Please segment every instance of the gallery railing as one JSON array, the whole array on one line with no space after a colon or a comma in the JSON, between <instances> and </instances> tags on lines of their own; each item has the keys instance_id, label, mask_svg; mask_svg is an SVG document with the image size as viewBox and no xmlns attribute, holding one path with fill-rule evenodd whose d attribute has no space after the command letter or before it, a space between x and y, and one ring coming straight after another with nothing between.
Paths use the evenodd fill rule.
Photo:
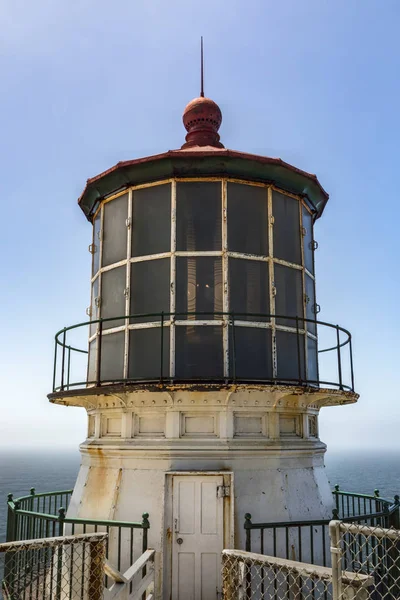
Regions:
<instances>
[{"instance_id":1,"label":"gallery railing","mask_svg":"<svg viewBox=\"0 0 400 600\"><path fill-rule=\"evenodd\" d=\"M393 527L398 529L400 524L400 497L396 495L393 501L379 496L379 491L375 490L374 495L368 495L341 491L338 485L334 487L333 494L336 505L331 519L311 520L302 520L287 522L279 522L253 523L249 512L245 516L244 526L246 537L245 550L249 552L257 552L261 554L324 566L330 566L329 537L329 524L332 519L344 522L370 526L388 528Z\"/></svg>"},{"instance_id":2,"label":"gallery railing","mask_svg":"<svg viewBox=\"0 0 400 600\"><path fill-rule=\"evenodd\" d=\"M70 517L66 514L71 496L72 490L36 494L33 487L28 495L14 500L11 493L8 497L7 542L53 537L57 536L103 532L107 533L106 555L119 570L126 568L128 563L132 564L134 560L148 548L149 514L143 513L141 522L132 522Z\"/></svg>"},{"instance_id":3,"label":"gallery railing","mask_svg":"<svg viewBox=\"0 0 400 600\"><path fill-rule=\"evenodd\" d=\"M210 381L227 383L234 382L250 382L275 385L279 384L315 387L324 387L354 392L354 381L351 333L344 328L326 322L291 316L266 314L222 312L214 313L163 313L140 314L99 319L77 324L60 330L55 337L55 347L53 381L53 392L63 392L93 386L147 382L162 384L173 382ZM205 367L199 376L185 376L175 372L173 367L174 359L165 360L166 353L176 353L168 329L173 326L175 330L182 326L204 329L209 325L228 329L225 344L225 363L220 376L211 375ZM284 332L292 334L293 338L285 338L291 343L290 349L276 342L275 335L271 335L271 347L267 350L268 360L264 371L256 377L247 375L240 362L245 355L248 344L236 340L244 329L263 328L277 333ZM160 330L152 347L152 357L156 362L152 376L137 374L130 376L131 364L129 331ZM110 341L112 335L125 332L125 340L122 376L110 376L110 360L105 358L104 340ZM280 373L279 360L280 355L290 363L287 374ZM80 367L75 369L74 362L80 356ZM321 365L322 354L327 360ZM208 353L205 346L203 355Z\"/></svg>"}]
</instances>

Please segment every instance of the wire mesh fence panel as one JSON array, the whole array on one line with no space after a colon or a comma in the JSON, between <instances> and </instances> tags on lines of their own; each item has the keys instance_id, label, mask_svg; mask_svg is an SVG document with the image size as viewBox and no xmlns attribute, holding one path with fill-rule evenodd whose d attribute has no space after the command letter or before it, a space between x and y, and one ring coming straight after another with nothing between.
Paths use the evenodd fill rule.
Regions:
<instances>
[{"instance_id":1,"label":"wire mesh fence panel","mask_svg":"<svg viewBox=\"0 0 400 600\"><path fill-rule=\"evenodd\" d=\"M330 529L332 544L332 560L337 561L338 581L337 598L343 600L349 597L357 591L357 597L375 600L392 600L400 598L400 530L338 522L331 522ZM351 581L343 577L343 571L351 573Z\"/></svg>"},{"instance_id":2,"label":"wire mesh fence panel","mask_svg":"<svg viewBox=\"0 0 400 600\"><path fill-rule=\"evenodd\" d=\"M104 567L107 535L103 534L90 534L86 535L61 537L0 544L0 556L3 563L3 570L1 590L3 599L9 600L102 600L104 590Z\"/></svg>"},{"instance_id":3,"label":"wire mesh fence panel","mask_svg":"<svg viewBox=\"0 0 400 600\"><path fill-rule=\"evenodd\" d=\"M319 566L247 552L232 550L224 550L222 554L222 568L223 596L224 600L260 600L264 599L285 600L299 599L304 600L332 600L332 584L331 569Z\"/></svg>"}]
</instances>

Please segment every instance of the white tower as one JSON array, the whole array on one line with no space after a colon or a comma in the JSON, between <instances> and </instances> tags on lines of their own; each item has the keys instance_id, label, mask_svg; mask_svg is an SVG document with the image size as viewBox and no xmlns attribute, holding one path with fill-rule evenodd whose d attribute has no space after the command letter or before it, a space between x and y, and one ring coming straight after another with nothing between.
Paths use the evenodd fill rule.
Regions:
<instances>
[{"instance_id":1,"label":"white tower","mask_svg":"<svg viewBox=\"0 0 400 600\"><path fill-rule=\"evenodd\" d=\"M78 202L93 227L90 323L59 332L52 402L85 407L88 413L88 438L81 446L82 464L69 509L70 516L136 521L147 511L150 519L149 545L157 550L156 598L216 600L219 587L220 553L224 547L245 548L244 514L251 513L254 521L284 521L329 518L332 510L332 498L322 461L326 447L318 438L319 408L356 401L351 362L351 338L347 331L316 321L314 254L314 221L322 215L328 196L315 177L279 160L227 150L219 143L220 109L213 101L200 96L186 107L183 119L188 132L183 149L121 163L90 180Z\"/></svg>"}]
</instances>

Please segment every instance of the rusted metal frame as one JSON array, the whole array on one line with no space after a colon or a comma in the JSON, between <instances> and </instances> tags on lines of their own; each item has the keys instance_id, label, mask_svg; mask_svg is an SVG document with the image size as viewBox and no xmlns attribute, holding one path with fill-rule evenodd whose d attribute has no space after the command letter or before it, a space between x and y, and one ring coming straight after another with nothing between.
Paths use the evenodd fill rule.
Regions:
<instances>
[{"instance_id":1,"label":"rusted metal frame","mask_svg":"<svg viewBox=\"0 0 400 600\"><path fill-rule=\"evenodd\" d=\"M97 306L97 316L100 320L102 316L102 304L101 300L102 296L102 271L103 249L103 242L104 220L104 214L103 203L101 207L100 235L99 266L99 277L98 296L99 302ZM99 321L96 328L96 338L97 338L95 351L94 364L96 369L93 375L93 380L98 381L99 377L99 373L97 372L97 368L99 364L99 356L101 341L101 336L102 326L101 321ZM88 373L87 380L89 380L89 359L88 362Z\"/></svg>"},{"instance_id":2,"label":"rusted metal frame","mask_svg":"<svg viewBox=\"0 0 400 600\"><path fill-rule=\"evenodd\" d=\"M103 267L99 270L102 273L106 273L104 272L110 271L116 268L123 266L125 266L127 262L127 259L125 258L119 261Z\"/></svg>"},{"instance_id":3,"label":"rusted metal frame","mask_svg":"<svg viewBox=\"0 0 400 600\"><path fill-rule=\"evenodd\" d=\"M269 268L269 286L270 308L270 314L275 316L275 299L276 291L274 275L273 250L273 230L274 222L272 208L272 193L273 189L270 185L268 188L268 232L268 244L269 254L268 258ZM276 320L274 316L271 316L271 330L272 328L271 341L272 371L273 379L276 379L277 375L277 363L276 340Z\"/></svg>"},{"instance_id":4,"label":"rusted metal frame","mask_svg":"<svg viewBox=\"0 0 400 600\"><path fill-rule=\"evenodd\" d=\"M154 260L156 260L164 258L170 258L171 254L170 252L162 252L164 253L159 253L148 255L130 257L129 261L132 265L132 263L146 262Z\"/></svg>"},{"instance_id":5,"label":"rusted metal frame","mask_svg":"<svg viewBox=\"0 0 400 600\"><path fill-rule=\"evenodd\" d=\"M115 192L113 192L107 195L102 198L102 204L103 206L109 202L114 200L128 193L130 189L128 185L123 188L121 188Z\"/></svg>"},{"instance_id":6,"label":"rusted metal frame","mask_svg":"<svg viewBox=\"0 0 400 600\"><path fill-rule=\"evenodd\" d=\"M98 339L97 346L96 351L97 349L96 362L96 385L99 386L101 385L101 361L102 339L103 323L104 322L100 321L98 331Z\"/></svg>"},{"instance_id":7,"label":"rusted metal frame","mask_svg":"<svg viewBox=\"0 0 400 600\"><path fill-rule=\"evenodd\" d=\"M221 190L222 196L221 200L222 218L221 222L222 226L222 294L222 308L224 313L226 313L223 317L223 328L222 332L223 340L224 366L224 378L230 378L230 360L229 337L229 328L230 318L229 311L230 307L229 294L229 275L228 242L227 217L227 180L225 177L221 183ZM234 327L233 322L231 327Z\"/></svg>"},{"instance_id":8,"label":"rusted metal frame","mask_svg":"<svg viewBox=\"0 0 400 600\"><path fill-rule=\"evenodd\" d=\"M257 328L272 329L271 323L267 321L260 322L252 321L248 321L240 320L240 318L237 318L235 312L235 325L241 327Z\"/></svg>"},{"instance_id":9,"label":"rusted metal frame","mask_svg":"<svg viewBox=\"0 0 400 600\"><path fill-rule=\"evenodd\" d=\"M306 303L306 296L305 273L304 233L302 207L302 201L298 202L299 218L299 232L301 256L301 261L302 265L301 268L302 290L302 298L303 314L303 318L307 318ZM304 349L304 378L307 382L308 378L308 350L307 337L305 334L303 337ZM309 324L308 322L303 321L303 329L308 328ZM299 338L299 331L297 331L298 345L300 341ZM300 360L299 348L298 348L298 360ZM298 330L298 318L296 321L297 328ZM300 382L303 378L301 376ZM300 363L299 368L300 370Z\"/></svg>"},{"instance_id":10,"label":"rusted metal frame","mask_svg":"<svg viewBox=\"0 0 400 600\"><path fill-rule=\"evenodd\" d=\"M303 265L295 263L292 263L288 261L282 260L284 259L279 259L275 257L273 257L273 262L277 264L291 268L296 270L303 271Z\"/></svg>"},{"instance_id":11,"label":"rusted metal frame","mask_svg":"<svg viewBox=\"0 0 400 600\"><path fill-rule=\"evenodd\" d=\"M236 258L261 262L268 262L272 259L268 256L258 255L256 255L246 253L242 253L233 251L227 251L227 256L230 258Z\"/></svg>"},{"instance_id":12,"label":"rusted metal frame","mask_svg":"<svg viewBox=\"0 0 400 600\"><path fill-rule=\"evenodd\" d=\"M65 356L66 336L66 330L65 328L63 332L63 336L62 349L63 347L62 354L61 374L61 381L60 385L62 392L64 389L64 380L65 360Z\"/></svg>"},{"instance_id":13,"label":"rusted metal frame","mask_svg":"<svg viewBox=\"0 0 400 600\"><path fill-rule=\"evenodd\" d=\"M212 257L214 256L218 257L222 256L223 252L221 251L176 251L175 254L176 256L187 257L199 257L203 256L207 257L208 256Z\"/></svg>"},{"instance_id":14,"label":"rusted metal frame","mask_svg":"<svg viewBox=\"0 0 400 600\"><path fill-rule=\"evenodd\" d=\"M223 326L224 324L224 320L186 320L176 319L175 321L175 325L178 326Z\"/></svg>"},{"instance_id":15,"label":"rusted metal frame","mask_svg":"<svg viewBox=\"0 0 400 600\"><path fill-rule=\"evenodd\" d=\"M278 187L272 183L270 184L271 192L275 191L283 194L284 195L296 200L300 203L303 199L303 197L299 195L289 191L286 191L285 189Z\"/></svg>"},{"instance_id":16,"label":"rusted metal frame","mask_svg":"<svg viewBox=\"0 0 400 600\"><path fill-rule=\"evenodd\" d=\"M133 222L132 224L133 206L133 194L131 188L128 195L128 205L127 228L127 250L126 277L125 300L125 314L130 315L131 285L131 266L130 262L131 256L132 238ZM129 318L125 318L125 323L124 321L125 328L124 351L124 363L123 370L124 378L128 379L129 357Z\"/></svg>"},{"instance_id":17,"label":"rusted metal frame","mask_svg":"<svg viewBox=\"0 0 400 600\"><path fill-rule=\"evenodd\" d=\"M129 324L128 328L129 330L146 329L153 328L157 328L161 327L160 321L159 320L157 321L151 321L142 323L132 324L134 323ZM159 313L163 315L163 326L164 328L171 325L172 321L173 320L168 320L165 315L168 313Z\"/></svg>"},{"instance_id":18,"label":"rusted metal frame","mask_svg":"<svg viewBox=\"0 0 400 600\"><path fill-rule=\"evenodd\" d=\"M170 248L171 252L170 265L170 302L171 324L169 329L170 335L170 356L169 375L172 379L175 375L175 320L173 316L176 308L176 179L171 184L171 244Z\"/></svg>"}]
</instances>

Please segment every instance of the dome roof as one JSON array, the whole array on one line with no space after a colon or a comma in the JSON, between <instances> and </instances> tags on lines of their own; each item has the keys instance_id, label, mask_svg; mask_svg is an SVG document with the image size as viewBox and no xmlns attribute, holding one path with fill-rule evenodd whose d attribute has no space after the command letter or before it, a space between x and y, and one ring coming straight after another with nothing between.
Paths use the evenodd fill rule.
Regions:
<instances>
[{"instance_id":1,"label":"dome roof","mask_svg":"<svg viewBox=\"0 0 400 600\"><path fill-rule=\"evenodd\" d=\"M222 120L222 114L218 105L212 99L200 96L187 104L183 114L183 123L187 131L186 142L182 147L183 148L198 146L210 146L220 148L224 147L220 142L220 137L218 133Z\"/></svg>"}]
</instances>

